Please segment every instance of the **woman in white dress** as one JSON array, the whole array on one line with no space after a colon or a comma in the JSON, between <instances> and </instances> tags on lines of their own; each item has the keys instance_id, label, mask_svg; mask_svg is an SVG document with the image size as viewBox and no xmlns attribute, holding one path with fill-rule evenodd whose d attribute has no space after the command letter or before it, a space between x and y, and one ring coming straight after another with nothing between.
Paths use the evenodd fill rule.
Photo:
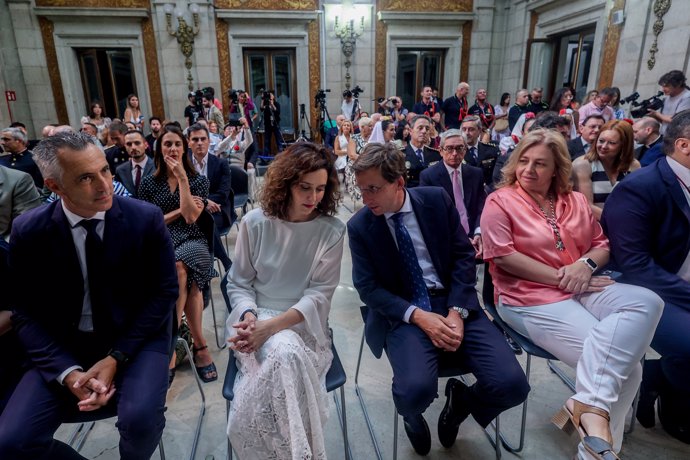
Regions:
<instances>
[{"instance_id":1,"label":"woman in white dress","mask_svg":"<svg viewBox=\"0 0 690 460\"><path fill-rule=\"evenodd\" d=\"M329 411L324 379L333 359L328 321L332 296L339 282L345 225L334 216L339 199L337 176L329 150L321 145L305 142L294 144L278 155L268 168L260 199L261 208L253 210L242 219L237 240L234 263L228 275L228 290L232 311L228 319L226 332L238 363L239 373L234 385L235 396L230 410L227 432L239 459L326 459L323 430Z\"/></svg>"}]
</instances>

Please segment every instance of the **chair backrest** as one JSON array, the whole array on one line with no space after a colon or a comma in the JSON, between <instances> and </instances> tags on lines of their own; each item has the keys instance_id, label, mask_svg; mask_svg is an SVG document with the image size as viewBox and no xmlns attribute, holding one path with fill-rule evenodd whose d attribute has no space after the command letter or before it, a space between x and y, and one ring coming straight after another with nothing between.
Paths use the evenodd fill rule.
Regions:
<instances>
[{"instance_id":1,"label":"chair backrest","mask_svg":"<svg viewBox=\"0 0 690 460\"><path fill-rule=\"evenodd\" d=\"M224 274L220 283L220 289L224 299L228 313L229 314L231 313L232 309L228 293L227 294L227 289L229 270Z\"/></svg>"},{"instance_id":2,"label":"chair backrest","mask_svg":"<svg viewBox=\"0 0 690 460\"><path fill-rule=\"evenodd\" d=\"M204 210L198 217L196 222L206 238L211 256L213 257L214 251L214 232L216 231L215 222L212 215L208 211Z\"/></svg>"},{"instance_id":3,"label":"chair backrest","mask_svg":"<svg viewBox=\"0 0 690 460\"><path fill-rule=\"evenodd\" d=\"M231 177L231 186L235 196L248 194L248 175L246 171L240 167L235 165L230 165Z\"/></svg>"}]
</instances>

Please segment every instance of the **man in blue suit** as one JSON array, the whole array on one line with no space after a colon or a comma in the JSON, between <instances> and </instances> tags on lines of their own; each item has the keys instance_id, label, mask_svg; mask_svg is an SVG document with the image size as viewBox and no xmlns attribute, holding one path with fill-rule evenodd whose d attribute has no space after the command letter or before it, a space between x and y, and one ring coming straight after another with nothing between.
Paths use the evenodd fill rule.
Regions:
<instances>
[{"instance_id":1,"label":"man in blue suit","mask_svg":"<svg viewBox=\"0 0 690 460\"><path fill-rule=\"evenodd\" d=\"M662 422L669 433L690 444L690 215L690 110L676 115L668 127L663 140L663 149L666 156L632 174L619 184L607 200L601 223L610 240L612 257L617 269L622 272L626 282L646 287L661 296L666 303L651 346L661 355L661 360L648 360L645 364L640 400L637 416L644 426L652 426L654 422L654 403L661 392L659 415Z\"/></svg>"},{"instance_id":2,"label":"man in blue suit","mask_svg":"<svg viewBox=\"0 0 690 460\"><path fill-rule=\"evenodd\" d=\"M460 424L471 414L483 428L501 412L524 401L529 390L524 374L501 334L481 310L475 291L475 252L461 224L458 212L446 192L437 187L406 188L404 178L406 172L404 155L391 145L370 144L353 165L365 206L348 223L349 242L353 261L353 281L363 302L369 307L365 327L367 343L378 358L385 349L393 370L393 397L397 410L404 418L405 429L416 452L426 456L431 446L430 430L422 414L437 396L439 365L450 365L475 375L478 382L470 387L450 378L445 390L447 401L439 419L438 432L441 444L448 448L455 442Z\"/></svg>"},{"instance_id":3,"label":"man in blue suit","mask_svg":"<svg viewBox=\"0 0 690 460\"><path fill-rule=\"evenodd\" d=\"M113 196L112 176L105 156L89 135L71 132L58 134L42 141L35 149L34 156L49 189L62 199L24 214L15 221L12 229L9 260L13 328L29 356L32 368L25 373L0 417L0 459L83 459L68 446L53 439L53 434L65 419L74 419L80 412L99 411L105 416L117 415L120 434L120 457L129 460L150 458L162 434L175 302L178 292L173 246L160 209L147 203ZM120 280L123 273L144 274L146 281L124 289ZM55 265L49 272L37 274L36 266Z\"/></svg>"},{"instance_id":4,"label":"man in blue suit","mask_svg":"<svg viewBox=\"0 0 690 460\"><path fill-rule=\"evenodd\" d=\"M191 151L192 162L198 173L205 176L210 180L207 209L213 217L217 231L214 234L214 256L220 259L226 271L231 267L231 261L220 238L220 231L229 229L236 218L233 203L231 183L231 171L227 161L209 153L210 142L208 129L204 125L196 123L190 127L187 134Z\"/></svg>"}]
</instances>

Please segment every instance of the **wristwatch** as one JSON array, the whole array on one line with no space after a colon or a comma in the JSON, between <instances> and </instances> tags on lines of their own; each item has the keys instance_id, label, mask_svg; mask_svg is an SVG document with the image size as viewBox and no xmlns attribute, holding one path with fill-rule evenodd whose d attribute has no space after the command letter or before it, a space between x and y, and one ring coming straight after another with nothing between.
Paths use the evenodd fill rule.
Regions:
<instances>
[{"instance_id":1,"label":"wristwatch","mask_svg":"<svg viewBox=\"0 0 690 460\"><path fill-rule=\"evenodd\" d=\"M581 262L582 262L593 272L597 271L598 265L590 258L583 257L577 260Z\"/></svg>"},{"instance_id":2,"label":"wristwatch","mask_svg":"<svg viewBox=\"0 0 690 460\"><path fill-rule=\"evenodd\" d=\"M258 318L258 313L255 309L249 308L251 309L247 309L241 314L240 319L240 321L243 321L247 313L250 313L254 315L257 320Z\"/></svg>"},{"instance_id":3,"label":"wristwatch","mask_svg":"<svg viewBox=\"0 0 690 460\"><path fill-rule=\"evenodd\" d=\"M464 320L468 318L470 314L469 310L463 307L452 306L448 308L450 309L448 310L453 310L457 312L461 318L462 319Z\"/></svg>"},{"instance_id":4,"label":"wristwatch","mask_svg":"<svg viewBox=\"0 0 690 460\"><path fill-rule=\"evenodd\" d=\"M112 357L116 361L118 365L125 364L127 363L129 359L126 354L120 351L113 349L112 349L108 352L108 356Z\"/></svg>"}]
</instances>

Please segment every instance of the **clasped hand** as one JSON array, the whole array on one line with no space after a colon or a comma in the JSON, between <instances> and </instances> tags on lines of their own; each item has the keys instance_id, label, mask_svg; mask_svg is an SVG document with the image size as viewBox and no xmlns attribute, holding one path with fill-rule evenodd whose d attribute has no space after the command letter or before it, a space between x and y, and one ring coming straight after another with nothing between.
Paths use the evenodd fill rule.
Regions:
<instances>
[{"instance_id":1,"label":"clasped hand","mask_svg":"<svg viewBox=\"0 0 690 460\"><path fill-rule=\"evenodd\" d=\"M428 312L417 308L412 314L410 318L410 323L414 324L424 331L431 340L434 346L443 350L453 352L459 348L462 342L464 335L464 323L457 312L451 309L447 317L432 312Z\"/></svg>"},{"instance_id":2,"label":"clasped hand","mask_svg":"<svg viewBox=\"0 0 690 460\"><path fill-rule=\"evenodd\" d=\"M90 369L85 372L75 370L69 373L65 378L63 383L79 401L77 405L79 410L84 412L96 410L106 405L114 394L116 390L113 380L117 369L117 362L111 357L106 357L93 365Z\"/></svg>"},{"instance_id":3,"label":"clasped hand","mask_svg":"<svg viewBox=\"0 0 690 460\"><path fill-rule=\"evenodd\" d=\"M252 353L258 350L272 334L268 320L259 320L251 313L245 313L245 319L232 325L236 330L236 335L228 339L231 349L244 353Z\"/></svg>"},{"instance_id":4,"label":"clasped hand","mask_svg":"<svg viewBox=\"0 0 690 460\"><path fill-rule=\"evenodd\" d=\"M607 276L593 276L591 269L586 266L582 261L575 261L574 263L558 268L557 275L560 281L559 288L565 291L576 294L580 294L588 292L598 292L603 291L606 287L616 282Z\"/></svg>"}]
</instances>

